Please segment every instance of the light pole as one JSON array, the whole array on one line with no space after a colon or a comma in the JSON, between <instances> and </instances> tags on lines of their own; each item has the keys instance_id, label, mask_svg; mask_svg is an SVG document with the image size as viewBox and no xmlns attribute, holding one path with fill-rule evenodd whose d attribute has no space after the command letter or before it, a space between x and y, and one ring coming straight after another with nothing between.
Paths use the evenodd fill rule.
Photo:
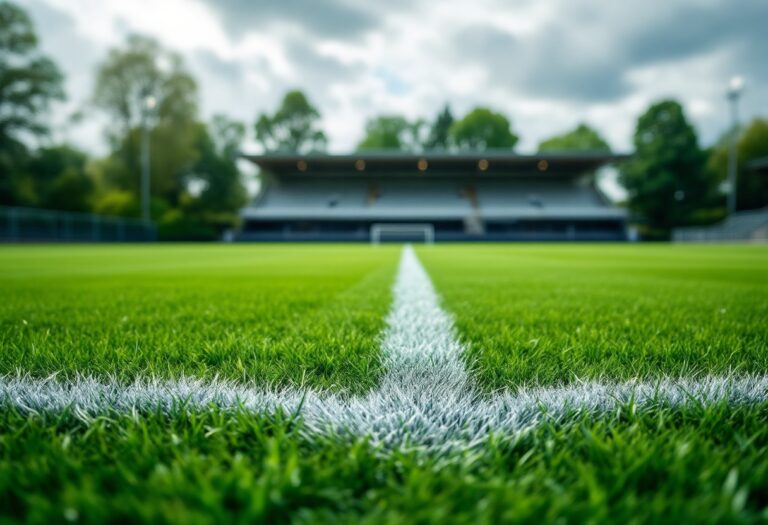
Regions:
<instances>
[{"instance_id":1,"label":"light pole","mask_svg":"<svg viewBox=\"0 0 768 525\"><path fill-rule=\"evenodd\" d=\"M142 205L142 220L148 224L151 222L150 201L150 144L149 113L156 107L156 100L154 96L149 95L143 100L144 105L142 113L142 137L141 160L141 183Z\"/></svg>"},{"instance_id":2,"label":"light pole","mask_svg":"<svg viewBox=\"0 0 768 525\"><path fill-rule=\"evenodd\" d=\"M738 114L738 101L744 89L744 79L740 76L735 76L730 80L727 91L727 99L729 100L731 108L732 126L730 137L728 164L728 176L729 188L727 206L729 215L735 213L737 204L737 147L739 123Z\"/></svg>"}]
</instances>

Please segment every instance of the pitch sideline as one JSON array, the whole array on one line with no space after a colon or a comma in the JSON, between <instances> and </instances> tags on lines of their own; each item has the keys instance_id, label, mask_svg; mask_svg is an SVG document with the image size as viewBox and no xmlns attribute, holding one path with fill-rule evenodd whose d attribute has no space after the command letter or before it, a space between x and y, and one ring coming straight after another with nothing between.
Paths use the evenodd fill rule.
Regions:
<instances>
[{"instance_id":1,"label":"pitch sideline","mask_svg":"<svg viewBox=\"0 0 768 525\"><path fill-rule=\"evenodd\" d=\"M442 452L479 446L490 436L512 436L543 421L560 421L575 414L603 415L631 402L637 410L659 405L676 406L720 402L740 404L764 401L768 392L768 376L712 377L701 379L664 379L654 382L633 381L613 384L590 382L564 387L541 388L484 396L472 384L461 358L462 347L456 336L451 316L442 309L430 279L410 246L405 246L393 289L393 301L382 340L382 355L385 371L377 388L363 396L354 397L322 391L289 389L270 390L223 380L206 381L188 378L173 380L146 379L127 384L85 376L66 381L52 377L44 379L20 375L0 377L0 403L29 413L72 411L84 419L103 413L160 410L171 413L183 410L207 410L213 405L225 410L246 410L258 413L273 413L279 410L300 415L303 421L302 432L309 438L321 435L346 439L367 436L371 442L384 448L415 448L433 452Z\"/></svg>"}]
</instances>

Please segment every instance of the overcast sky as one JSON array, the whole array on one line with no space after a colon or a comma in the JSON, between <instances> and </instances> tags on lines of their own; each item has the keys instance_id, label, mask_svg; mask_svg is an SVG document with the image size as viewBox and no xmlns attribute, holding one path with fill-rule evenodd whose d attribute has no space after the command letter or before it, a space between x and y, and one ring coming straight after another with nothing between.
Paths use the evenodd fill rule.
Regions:
<instances>
[{"instance_id":1,"label":"overcast sky","mask_svg":"<svg viewBox=\"0 0 768 525\"><path fill-rule=\"evenodd\" d=\"M149 34L183 55L199 82L203 116L222 112L251 124L260 111L272 111L287 88L302 87L321 112L332 152L350 151L360 139L366 119L382 112L431 119L447 101L458 116L478 103L507 113L521 139L519 151L533 151L540 140L584 121L598 128L615 150L628 150L636 117L653 101L666 96L681 100L707 146L725 130L729 119L723 89L731 75L744 75L748 85L741 105L743 118L768 115L768 0L648 0L641 2L582 0L408 0L361 1L339 0L27 0L21 3L31 12L45 50L66 73L69 101L54 112L59 135L93 152L103 152L102 118L91 114L82 124L65 126L65 115L87 106L96 67L110 47L120 45L129 32Z\"/></svg>"}]
</instances>

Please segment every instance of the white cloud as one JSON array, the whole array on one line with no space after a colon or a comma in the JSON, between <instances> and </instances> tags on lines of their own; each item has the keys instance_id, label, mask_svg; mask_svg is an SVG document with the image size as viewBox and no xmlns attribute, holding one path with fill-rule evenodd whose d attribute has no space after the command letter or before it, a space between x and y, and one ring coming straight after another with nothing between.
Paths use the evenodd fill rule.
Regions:
<instances>
[{"instance_id":1,"label":"white cloud","mask_svg":"<svg viewBox=\"0 0 768 525\"><path fill-rule=\"evenodd\" d=\"M722 0L659 2L629 8L625 3L607 5L591 0L508 1L495 0L342 4L341 9L357 8L351 20L366 20L351 31L328 31L339 22L327 19L330 0L317 9L311 2L295 11L275 12L279 6L252 6L249 2L227 3L199 0L30 0L33 17L46 25L41 43L68 74L69 110L85 106L96 65L112 46L119 45L130 32L148 33L184 56L200 83L203 115L224 112L251 124L260 111L272 111L286 88L304 88L322 112L332 151L350 150L360 139L366 119L382 112L430 119L448 101L457 115L480 103L508 113L521 139L520 149L533 150L541 139L585 121L597 126L615 148L629 149L635 120L653 99L670 95L682 100L706 143L714 141L728 123L722 98L722 84L729 74L740 72L749 78L763 75L758 56L744 59L744 46L726 36L699 35L695 28L681 27L679 35L655 30L665 24L674 26L675 16L708 16L709 23L733 8ZM63 130L82 145L99 151L97 127L92 123ZM259 25L234 31L228 24L249 6ZM746 115L756 114L764 89L755 85L745 98ZM759 12L759 0L753 0L752 11ZM747 70L730 71L734 63ZM717 46L710 45L716 37L724 40ZM58 15L60 22L44 21Z\"/></svg>"}]
</instances>

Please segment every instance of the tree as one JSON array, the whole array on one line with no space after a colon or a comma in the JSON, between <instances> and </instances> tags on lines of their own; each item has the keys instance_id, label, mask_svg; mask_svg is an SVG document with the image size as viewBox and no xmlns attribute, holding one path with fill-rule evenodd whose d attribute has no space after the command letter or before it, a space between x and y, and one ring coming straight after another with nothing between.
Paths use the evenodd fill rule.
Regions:
<instances>
[{"instance_id":1,"label":"tree","mask_svg":"<svg viewBox=\"0 0 768 525\"><path fill-rule=\"evenodd\" d=\"M87 212L91 210L94 185L93 181L89 178L83 170L72 167L68 167L54 180L49 189L47 197L47 201L44 205L45 208L75 212Z\"/></svg>"},{"instance_id":2,"label":"tree","mask_svg":"<svg viewBox=\"0 0 768 525\"><path fill-rule=\"evenodd\" d=\"M277 110L273 115L262 114L258 119L255 125L256 138L262 145L266 151L273 151L303 153L314 151L321 151L325 149L327 141L325 134L319 127L320 115L319 111L312 105L301 91L295 90L287 92Z\"/></svg>"},{"instance_id":3,"label":"tree","mask_svg":"<svg viewBox=\"0 0 768 525\"><path fill-rule=\"evenodd\" d=\"M768 205L768 176L749 169L747 164L756 159L768 157L768 119L754 119L743 131L738 137L737 148L737 209L742 210L761 208ZM728 181L729 136L725 138L713 148L707 163L707 170L720 181Z\"/></svg>"},{"instance_id":4,"label":"tree","mask_svg":"<svg viewBox=\"0 0 768 525\"><path fill-rule=\"evenodd\" d=\"M237 212L245 202L247 197L236 162L245 132L245 125L217 114L209 125L198 123L199 131L195 145L198 154L198 158L185 180L185 191L180 197L178 207L166 209L159 219L159 235L161 239L174 240L211 240L220 236L223 231L236 225L238 218Z\"/></svg>"},{"instance_id":5,"label":"tree","mask_svg":"<svg viewBox=\"0 0 768 525\"><path fill-rule=\"evenodd\" d=\"M424 150L448 150L451 144L450 139L450 129L454 122L454 118L448 104L443 109L438 115L432 125L424 145Z\"/></svg>"},{"instance_id":6,"label":"tree","mask_svg":"<svg viewBox=\"0 0 768 525\"><path fill-rule=\"evenodd\" d=\"M10 2L1 2L0 7L0 203L9 204L15 203L18 186L22 183L12 180L27 152L23 137L40 135L48 131L43 118L52 101L63 99L62 76L55 64L38 52L38 40L32 23L27 13Z\"/></svg>"},{"instance_id":7,"label":"tree","mask_svg":"<svg viewBox=\"0 0 768 525\"><path fill-rule=\"evenodd\" d=\"M130 191L138 195L140 176L139 162L142 127L145 123L151 128L150 142L151 160L151 194L175 205L184 189L185 179L198 157L196 146L200 129L197 120L197 85L180 56L164 49L154 40L143 36L132 35L123 47L112 49L98 69L93 98L96 105L110 115L112 123L107 132L115 162L109 164L110 170L106 175L109 182L117 188ZM147 105L151 99L156 104L153 109Z\"/></svg>"},{"instance_id":8,"label":"tree","mask_svg":"<svg viewBox=\"0 0 768 525\"><path fill-rule=\"evenodd\" d=\"M463 118L452 125L450 129L450 138L457 147L462 150L484 150L494 148L513 148L520 138L512 132L510 121L503 115L482 106L474 109Z\"/></svg>"},{"instance_id":9,"label":"tree","mask_svg":"<svg viewBox=\"0 0 768 525\"><path fill-rule=\"evenodd\" d=\"M696 214L718 202L717 181L704 170L704 155L699 146L695 130L687 120L681 105L673 100L664 100L653 105L639 118L634 136L635 153L631 159L621 167L620 181L628 191L630 207L639 219L648 229L647 233L652 236L668 236L670 228L695 222Z\"/></svg>"},{"instance_id":10,"label":"tree","mask_svg":"<svg viewBox=\"0 0 768 525\"><path fill-rule=\"evenodd\" d=\"M94 183L86 173L87 156L82 152L68 145L41 148L32 154L26 164L21 171L20 177L26 178L30 192L27 201L21 204L59 210L81 212L89 211L94 189Z\"/></svg>"},{"instance_id":11,"label":"tree","mask_svg":"<svg viewBox=\"0 0 768 525\"><path fill-rule=\"evenodd\" d=\"M220 154L234 162L240 154L240 150L246 133L245 126L243 123L229 119L226 115L214 115L211 122L212 137Z\"/></svg>"},{"instance_id":12,"label":"tree","mask_svg":"<svg viewBox=\"0 0 768 525\"><path fill-rule=\"evenodd\" d=\"M195 167L194 174L205 184L199 198L200 205L203 209L220 213L235 214L240 207L245 203L246 194L237 165L237 158L245 133L245 127L242 123L231 120L222 115L218 115L213 118L211 125L200 136L198 146L200 153L200 158Z\"/></svg>"},{"instance_id":13,"label":"tree","mask_svg":"<svg viewBox=\"0 0 768 525\"><path fill-rule=\"evenodd\" d=\"M186 69L182 58L178 55L163 49L155 39L140 35L130 35L124 46L110 50L106 59L98 68L93 97L95 105L108 113L113 124L107 135L118 145L130 131L140 127L147 116L151 117L151 124L156 125L175 123L186 124L195 120L197 116L197 84ZM151 97L157 107L149 112L146 103Z\"/></svg>"},{"instance_id":14,"label":"tree","mask_svg":"<svg viewBox=\"0 0 768 525\"><path fill-rule=\"evenodd\" d=\"M412 122L401 116L393 115L385 115L369 119L366 125L366 136L358 145L358 150L388 150L415 151L419 149L419 142L420 131L423 126L423 122L419 120Z\"/></svg>"},{"instance_id":15,"label":"tree","mask_svg":"<svg viewBox=\"0 0 768 525\"><path fill-rule=\"evenodd\" d=\"M597 131L582 123L577 126L574 130L563 134L554 136L541 142L538 148L539 152L548 151L601 151L610 152L610 147Z\"/></svg>"},{"instance_id":16,"label":"tree","mask_svg":"<svg viewBox=\"0 0 768 525\"><path fill-rule=\"evenodd\" d=\"M131 217L137 215L140 209L139 203L135 195L128 191L122 190L109 190L98 197L93 208L95 213L105 215Z\"/></svg>"}]
</instances>

